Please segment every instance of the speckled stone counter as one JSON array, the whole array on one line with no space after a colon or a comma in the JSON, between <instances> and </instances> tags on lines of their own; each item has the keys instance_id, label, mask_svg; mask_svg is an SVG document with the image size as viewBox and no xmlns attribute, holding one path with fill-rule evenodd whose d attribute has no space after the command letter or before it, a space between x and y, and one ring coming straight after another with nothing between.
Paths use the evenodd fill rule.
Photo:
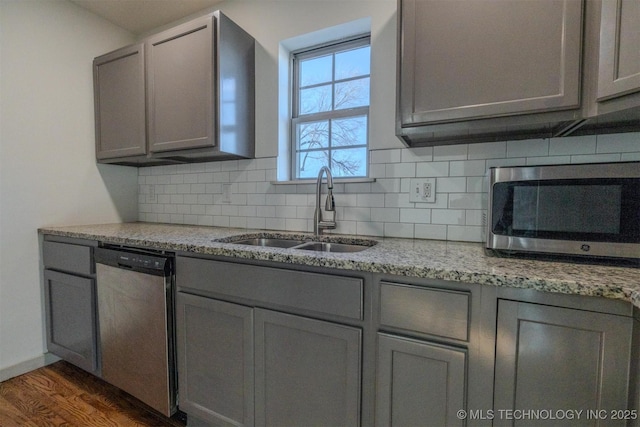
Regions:
<instances>
[{"instance_id":1,"label":"speckled stone counter","mask_svg":"<svg viewBox=\"0 0 640 427\"><path fill-rule=\"evenodd\" d=\"M310 234L270 231L144 223L124 223L61 227L47 227L40 229L39 233L68 237L96 240L108 243L249 259L350 270L392 274L401 276L449 280L489 285L533 289L548 292L602 297L629 301L640 309L640 269L532 260L492 257L485 255L482 244L430 240L336 236L326 239L346 243L354 239L378 241L376 245L357 253L326 253L294 249L249 246L229 243L235 236L242 235L249 237L280 236L287 238L312 239Z\"/></svg>"}]
</instances>

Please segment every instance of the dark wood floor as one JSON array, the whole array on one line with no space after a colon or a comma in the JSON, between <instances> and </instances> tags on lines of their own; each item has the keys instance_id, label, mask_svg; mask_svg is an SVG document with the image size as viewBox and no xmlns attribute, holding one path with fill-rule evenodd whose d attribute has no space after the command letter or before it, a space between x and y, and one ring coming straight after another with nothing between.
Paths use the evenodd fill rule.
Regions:
<instances>
[{"instance_id":1,"label":"dark wood floor","mask_svg":"<svg viewBox=\"0 0 640 427\"><path fill-rule=\"evenodd\" d=\"M0 427L45 426L132 426L177 427L185 425L177 420L167 418L153 411L141 402L116 388L68 363L61 361L0 383Z\"/></svg>"}]
</instances>

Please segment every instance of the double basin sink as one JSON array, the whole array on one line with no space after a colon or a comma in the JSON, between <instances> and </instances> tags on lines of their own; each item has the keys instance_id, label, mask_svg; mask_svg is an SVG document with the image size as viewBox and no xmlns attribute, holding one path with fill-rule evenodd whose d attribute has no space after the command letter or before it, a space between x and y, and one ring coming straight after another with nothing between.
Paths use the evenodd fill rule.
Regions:
<instances>
[{"instance_id":1,"label":"double basin sink","mask_svg":"<svg viewBox=\"0 0 640 427\"><path fill-rule=\"evenodd\" d=\"M225 243L229 243L261 247L267 247L287 249L294 249L321 252L348 253L359 252L374 246L377 242L373 240L359 239L348 239L337 237L330 237L324 236L319 240L308 240L307 238L298 236L290 238L274 235L265 234L259 236L243 235L231 237L223 240Z\"/></svg>"}]
</instances>

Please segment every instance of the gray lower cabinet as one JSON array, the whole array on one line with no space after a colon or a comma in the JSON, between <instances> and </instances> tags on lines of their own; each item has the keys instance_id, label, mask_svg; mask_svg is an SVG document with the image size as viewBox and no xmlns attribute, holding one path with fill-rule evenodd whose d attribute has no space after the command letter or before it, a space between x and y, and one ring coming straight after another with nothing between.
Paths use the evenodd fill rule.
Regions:
<instances>
[{"instance_id":1,"label":"gray lower cabinet","mask_svg":"<svg viewBox=\"0 0 640 427\"><path fill-rule=\"evenodd\" d=\"M176 310L179 381L179 408L190 415L209 422L213 425L228 426L252 426L254 410L253 308L178 292Z\"/></svg>"},{"instance_id":2,"label":"gray lower cabinet","mask_svg":"<svg viewBox=\"0 0 640 427\"><path fill-rule=\"evenodd\" d=\"M99 375L97 328L96 295L95 277L93 273L92 248L84 245L49 241L45 240L43 244L44 281L47 347L48 351L89 372Z\"/></svg>"},{"instance_id":3,"label":"gray lower cabinet","mask_svg":"<svg viewBox=\"0 0 640 427\"><path fill-rule=\"evenodd\" d=\"M357 328L272 311L256 309L256 426L290 427L299 426L358 426L360 413L361 353L361 331Z\"/></svg>"},{"instance_id":4,"label":"gray lower cabinet","mask_svg":"<svg viewBox=\"0 0 640 427\"><path fill-rule=\"evenodd\" d=\"M378 334L378 356L376 414L376 427L392 426L397 427L408 426L464 426L464 420L457 416L457 412L465 408L465 375L467 354L466 350L408 338L403 338L385 334Z\"/></svg>"},{"instance_id":5,"label":"gray lower cabinet","mask_svg":"<svg viewBox=\"0 0 640 427\"><path fill-rule=\"evenodd\" d=\"M499 410L583 410L582 416L572 420L563 420L562 425L601 425L596 416L589 417L587 411L597 414L606 414L606 425L625 425L627 421L613 419L611 410L624 410L628 408L632 318L623 316L507 300L500 300L498 304L495 373L494 407L495 413L494 425L536 425L537 419L527 419L520 422L501 416ZM550 425L548 420L540 423Z\"/></svg>"}]
</instances>

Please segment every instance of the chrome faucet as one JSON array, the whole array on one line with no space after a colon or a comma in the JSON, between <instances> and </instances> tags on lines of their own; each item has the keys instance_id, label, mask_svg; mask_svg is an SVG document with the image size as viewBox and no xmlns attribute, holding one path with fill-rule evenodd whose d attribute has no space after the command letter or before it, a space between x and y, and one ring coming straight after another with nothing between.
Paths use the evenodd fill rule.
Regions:
<instances>
[{"instance_id":1,"label":"chrome faucet","mask_svg":"<svg viewBox=\"0 0 640 427\"><path fill-rule=\"evenodd\" d=\"M317 178L316 187L316 202L314 218L314 233L316 236L322 233L324 229L336 229L335 214L335 204L332 192L333 186L333 181L331 172L329 168L324 165L320 170ZM332 220L323 220L322 211L320 207L322 175L326 172L327 182L327 196L325 206L325 211L333 213Z\"/></svg>"}]
</instances>

